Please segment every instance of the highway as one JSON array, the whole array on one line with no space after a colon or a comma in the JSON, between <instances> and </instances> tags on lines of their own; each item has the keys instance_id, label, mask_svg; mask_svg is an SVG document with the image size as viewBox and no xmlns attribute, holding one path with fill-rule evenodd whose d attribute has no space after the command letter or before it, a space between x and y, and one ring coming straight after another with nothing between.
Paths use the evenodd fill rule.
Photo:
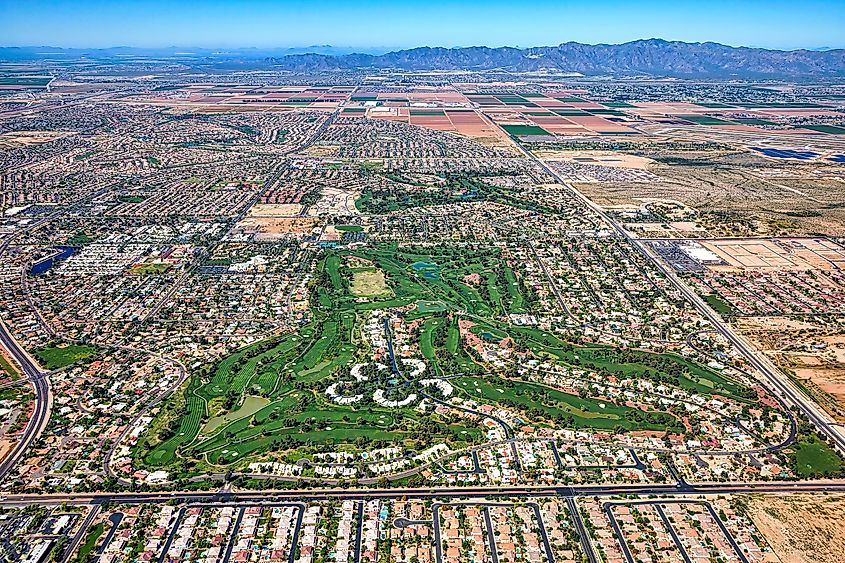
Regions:
<instances>
[{"instance_id":1,"label":"highway","mask_svg":"<svg viewBox=\"0 0 845 563\"><path fill-rule=\"evenodd\" d=\"M687 483L680 487L677 483L661 484L596 484L561 486L528 485L425 488L397 488L347 489L341 488L277 489L213 492L205 491L81 493L11 494L0 498L0 506L18 506L30 504L55 505L66 503L80 505L110 503L140 504L173 501L188 503L206 503L263 504L286 501L310 501L340 499L392 499L401 497L420 499L452 499L486 497L525 498L540 497L610 497L621 495L702 495L767 493L777 494L845 492L845 480L825 480L825 481L705 483Z\"/></svg>"}]
</instances>

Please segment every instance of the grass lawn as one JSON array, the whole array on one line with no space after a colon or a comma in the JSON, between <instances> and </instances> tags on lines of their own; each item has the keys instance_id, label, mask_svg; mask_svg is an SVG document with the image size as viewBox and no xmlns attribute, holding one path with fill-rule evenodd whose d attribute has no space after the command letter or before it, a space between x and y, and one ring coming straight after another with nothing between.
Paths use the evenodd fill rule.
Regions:
<instances>
[{"instance_id":1,"label":"grass lawn","mask_svg":"<svg viewBox=\"0 0 845 563\"><path fill-rule=\"evenodd\" d=\"M76 246L84 244L92 241L93 239L88 234L83 231L78 231L80 232L75 233L72 237L68 239L67 244L71 246Z\"/></svg>"},{"instance_id":2,"label":"grass lawn","mask_svg":"<svg viewBox=\"0 0 845 563\"><path fill-rule=\"evenodd\" d=\"M335 229L339 231L348 232L359 232L363 231L363 226L359 225L335 225Z\"/></svg>"},{"instance_id":3,"label":"grass lawn","mask_svg":"<svg viewBox=\"0 0 845 563\"><path fill-rule=\"evenodd\" d=\"M71 344L63 347L55 346L51 346L40 348L34 351L36 356L43 367L49 370L53 370L62 368L72 364L92 358L97 352L96 348L92 346Z\"/></svg>"},{"instance_id":4,"label":"grass lawn","mask_svg":"<svg viewBox=\"0 0 845 563\"><path fill-rule=\"evenodd\" d=\"M88 558L93 551L99 538L103 533L105 528L105 524L102 521L92 528L86 537L85 543L80 548L77 554L75 561L80 563L88 561Z\"/></svg>"},{"instance_id":5,"label":"grass lawn","mask_svg":"<svg viewBox=\"0 0 845 563\"><path fill-rule=\"evenodd\" d=\"M341 263L340 258L336 255L331 255L326 258L324 266L332 285L333 289L340 290L344 288L342 277L339 271Z\"/></svg>"},{"instance_id":6,"label":"grass lawn","mask_svg":"<svg viewBox=\"0 0 845 563\"><path fill-rule=\"evenodd\" d=\"M0 354L0 373L6 374L2 377L12 380L16 380L19 374L16 368L9 361L4 355Z\"/></svg>"},{"instance_id":7,"label":"grass lawn","mask_svg":"<svg viewBox=\"0 0 845 563\"><path fill-rule=\"evenodd\" d=\"M146 200L146 196L140 195L122 195L117 199L124 203L140 203Z\"/></svg>"},{"instance_id":8,"label":"grass lawn","mask_svg":"<svg viewBox=\"0 0 845 563\"><path fill-rule=\"evenodd\" d=\"M795 465L795 469L798 475L805 477L826 475L832 473L839 472L842 468L842 462L838 455L823 442L812 439L807 441L800 441L796 447L794 457Z\"/></svg>"},{"instance_id":9,"label":"grass lawn","mask_svg":"<svg viewBox=\"0 0 845 563\"><path fill-rule=\"evenodd\" d=\"M704 299L708 304L712 308L718 313L723 316L729 316L734 314L733 308L719 296L715 294L709 294L704 297Z\"/></svg>"},{"instance_id":10,"label":"grass lawn","mask_svg":"<svg viewBox=\"0 0 845 563\"><path fill-rule=\"evenodd\" d=\"M143 264L139 264L132 267L129 272L132 274L147 275L153 275L162 274L171 268L171 264L163 263L145 263Z\"/></svg>"},{"instance_id":11,"label":"grass lawn","mask_svg":"<svg viewBox=\"0 0 845 563\"><path fill-rule=\"evenodd\" d=\"M236 410L211 418L203 427L200 432L207 435L213 432L222 425L244 418L251 416L269 404L270 400L262 397L252 396L247 396L244 400L242 405Z\"/></svg>"},{"instance_id":12,"label":"grass lawn","mask_svg":"<svg viewBox=\"0 0 845 563\"><path fill-rule=\"evenodd\" d=\"M362 268L352 272L352 282L350 288L350 292L357 297L369 297L373 298L388 297L393 294L386 282L384 272L378 269L372 268Z\"/></svg>"},{"instance_id":13,"label":"grass lawn","mask_svg":"<svg viewBox=\"0 0 845 563\"><path fill-rule=\"evenodd\" d=\"M416 302L416 311L423 314L434 313L442 312L447 310L446 306L443 302L437 301L429 301L421 300Z\"/></svg>"}]
</instances>

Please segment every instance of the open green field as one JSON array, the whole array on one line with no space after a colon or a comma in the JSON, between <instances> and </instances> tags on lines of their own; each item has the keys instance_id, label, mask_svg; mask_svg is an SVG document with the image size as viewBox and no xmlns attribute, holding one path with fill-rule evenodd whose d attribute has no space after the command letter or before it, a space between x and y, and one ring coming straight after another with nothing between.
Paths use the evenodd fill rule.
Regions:
<instances>
[{"instance_id":1,"label":"open green field","mask_svg":"<svg viewBox=\"0 0 845 563\"><path fill-rule=\"evenodd\" d=\"M129 271L131 274L142 275L155 275L162 274L169 270L172 266L171 264L163 263L144 263L132 267Z\"/></svg>"},{"instance_id":2,"label":"open green field","mask_svg":"<svg viewBox=\"0 0 845 563\"><path fill-rule=\"evenodd\" d=\"M105 529L105 522L99 522L91 528L87 535L84 543L80 547L74 560L76 563L83 563L87 562L89 557L92 553L100 536L102 535Z\"/></svg>"},{"instance_id":3,"label":"open green field","mask_svg":"<svg viewBox=\"0 0 845 563\"><path fill-rule=\"evenodd\" d=\"M500 126L509 134L513 136L525 136L546 135L550 135L550 133L541 127L534 125L514 125L504 124Z\"/></svg>"},{"instance_id":4,"label":"open green field","mask_svg":"<svg viewBox=\"0 0 845 563\"><path fill-rule=\"evenodd\" d=\"M693 114L688 115L679 115L678 118L700 125L730 125L732 122L717 118L705 115Z\"/></svg>"},{"instance_id":5,"label":"open green field","mask_svg":"<svg viewBox=\"0 0 845 563\"><path fill-rule=\"evenodd\" d=\"M733 308L719 296L715 294L709 294L703 297L704 299L710 307L722 316L730 316L734 314Z\"/></svg>"},{"instance_id":6,"label":"open green field","mask_svg":"<svg viewBox=\"0 0 845 563\"><path fill-rule=\"evenodd\" d=\"M352 282L350 288L350 292L354 295L360 297L369 297L373 298L386 297L392 295L390 288L386 284L384 273L380 270L373 268L359 268L352 272Z\"/></svg>"},{"instance_id":7,"label":"open green field","mask_svg":"<svg viewBox=\"0 0 845 563\"><path fill-rule=\"evenodd\" d=\"M41 365L46 369L51 370L60 369L80 361L84 361L89 359L96 355L97 349L92 346L71 344L64 346L48 346L37 349L33 352Z\"/></svg>"},{"instance_id":8,"label":"open green field","mask_svg":"<svg viewBox=\"0 0 845 563\"><path fill-rule=\"evenodd\" d=\"M826 444L817 439L805 439L798 442L795 448L794 458L795 470L798 475L802 477L814 477L831 476L838 473L843 469L841 457Z\"/></svg>"},{"instance_id":9,"label":"open green field","mask_svg":"<svg viewBox=\"0 0 845 563\"><path fill-rule=\"evenodd\" d=\"M19 377L18 371L6 357L5 355L0 354L0 374L4 379L15 380Z\"/></svg>"},{"instance_id":10,"label":"open green field","mask_svg":"<svg viewBox=\"0 0 845 563\"><path fill-rule=\"evenodd\" d=\"M360 225L335 225L335 229L339 231L346 232L359 232L363 231L363 227Z\"/></svg>"}]
</instances>

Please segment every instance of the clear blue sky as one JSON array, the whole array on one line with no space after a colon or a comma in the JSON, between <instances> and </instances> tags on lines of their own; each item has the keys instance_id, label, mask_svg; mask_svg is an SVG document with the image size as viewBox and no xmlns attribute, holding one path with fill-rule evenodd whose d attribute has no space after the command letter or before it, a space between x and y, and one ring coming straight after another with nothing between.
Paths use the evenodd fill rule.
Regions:
<instances>
[{"instance_id":1,"label":"clear blue sky","mask_svg":"<svg viewBox=\"0 0 845 563\"><path fill-rule=\"evenodd\" d=\"M0 45L46 45L68 47L104 47L122 45L145 47L187 46L202 47L282 47L330 44L335 46L374 47L500 45L521 46L552 45L571 40L592 43L615 43L650 37L691 41L715 41L728 44L780 48L845 47L845 0L817 0L767 1L750 0L670 1L564 0L506 1L400 0L386 1L217 0L0 0Z\"/></svg>"}]
</instances>

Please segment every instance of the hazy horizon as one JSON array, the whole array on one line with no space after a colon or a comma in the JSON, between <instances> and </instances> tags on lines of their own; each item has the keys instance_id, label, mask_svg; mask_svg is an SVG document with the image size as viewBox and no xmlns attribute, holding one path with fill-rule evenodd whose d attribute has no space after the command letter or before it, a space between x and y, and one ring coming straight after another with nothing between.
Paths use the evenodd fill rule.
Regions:
<instances>
[{"instance_id":1,"label":"hazy horizon","mask_svg":"<svg viewBox=\"0 0 845 563\"><path fill-rule=\"evenodd\" d=\"M692 44L714 43L734 48L762 49L787 52L804 50L809 51L823 51L844 50L845 46L785 47L780 48L749 44L730 44L717 41L688 41L680 39L667 39L660 37L644 37L620 42L589 42L566 40L553 43L524 45L510 44L422 44L399 46L376 45L356 46L328 43L323 43L288 45L233 45L229 46L174 44L144 46L129 44L119 44L99 46L71 46L52 44L0 44L0 48L82 50L112 50L127 49L149 51L183 50L188 55L191 50L228 52L249 51L297 51L304 52L308 49L331 51L346 53L386 53L394 51L429 48L431 49L506 48L522 49L552 47L569 43L576 43L586 45L617 45L654 40Z\"/></svg>"},{"instance_id":2,"label":"hazy horizon","mask_svg":"<svg viewBox=\"0 0 845 563\"><path fill-rule=\"evenodd\" d=\"M541 0L526 7L505 1L401 0L363 4L343 0L323 3L318 8L300 0L215 0L172 3L160 0L117 2L113 0L34 0L26 3L0 0L0 16L6 24L0 32L0 44L7 46L43 46L90 49L130 46L138 48L167 48L172 47L226 49L261 49L334 45L347 49L403 49L421 46L503 46L526 47L555 45L568 41L593 44L616 44L652 37L689 42L717 42L722 44L783 50L845 48L845 14L835 0L812 0L799 4L783 1L762 2L755 0L738 4L724 0L681 3L654 0L633 4L617 0L556 2Z\"/></svg>"}]
</instances>

